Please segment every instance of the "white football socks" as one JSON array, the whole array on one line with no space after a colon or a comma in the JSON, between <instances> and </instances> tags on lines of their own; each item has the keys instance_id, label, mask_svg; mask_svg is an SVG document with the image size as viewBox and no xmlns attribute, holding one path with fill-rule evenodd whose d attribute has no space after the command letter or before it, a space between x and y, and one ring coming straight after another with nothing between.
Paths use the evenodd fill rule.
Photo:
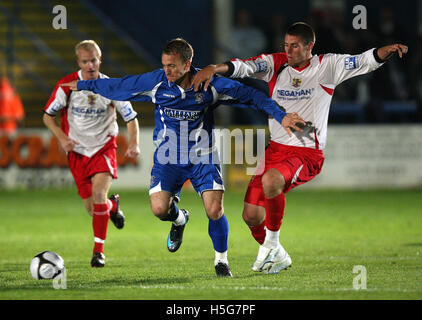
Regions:
<instances>
[{"instance_id":1,"label":"white football socks","mask_svg":"<svg viewBox=\"0 0 422 320\"><path fill-rule=\"evenodd\" d=\"M265 240L263 244L264 247L271 249L273 249L277 247L279 243L279 236L280 230L276 231L271 231L266 228L266 235Z\"/></svg>"},{"instance_id":2,"label":"white football socks","mask_svg":"<svg viewBox=\"0 0 422 320\"><path fill-rule=\"evenodd\" d=\"M179 211L177 219L174 221L172 223L177 226L184 225L186 223L186 219L184 214L183 214L182 210L179 209Z\"/></svg>"},{"instance_id":3,"label":"white football socks","mask_svg":"<svg viewBox=\"0 0 422 320\"><path fill-rule=\"evenodd\" d=\"M227 252L228 251L223 252L219 252L215 251L215 256L214 265L216 265L220 262L224 263L228 265Z\"/></svg>"}]
</instances>

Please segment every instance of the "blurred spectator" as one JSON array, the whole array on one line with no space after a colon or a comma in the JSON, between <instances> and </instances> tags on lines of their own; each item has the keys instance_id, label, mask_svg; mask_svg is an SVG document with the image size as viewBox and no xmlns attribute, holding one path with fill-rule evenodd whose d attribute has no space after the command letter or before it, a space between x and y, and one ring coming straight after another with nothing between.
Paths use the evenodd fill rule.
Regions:
<instances>
[{"instance_id":1,"label":"blurred spectator","mask_svg":"<svg viewBox=\"0 0 422 320\"><path fill-rule=\"evenodd\" d=\"M418 48L412 48L404 64L398 57L394 57L376 73L372 73L359 78L350 79L337 87L333 103L348 105L354 103L362 105L366 114L358 119L371 123L394 122L413 121L420 121L422 117L422 73L418 72L422 67L422 41L410 41L417 44ZM347 7L327 5L311 10L305 20L314 27L319 40L315 44L314 53L344 53L357 54L364 50L384 45L388 43L400 43L409 44L410 33L406 33L400 23L405 21L403 16L398 19L398 14L391 5L380 5L377 11L368 13L368 29L353 30L352 21L348 18L353 17L345 11ZM253 45L258 44L250 30L260 30L253 26L251 15L246 9L238 10L235 32L241 41L232 41L233 56L248 58L263 52L278 52L283 44L288 12L275 10L269 14L265 32L267 45L264 50L252 49ZM404 101L417 100L419 107L419 116L410 113L402 115L400 119L384 110L385 101ZM333 111L330 121L334 123L355 122L358 117L341 117ZM248 118L236 116L235 122L248 123ZM250 31L250 35L246 35Z\"/></svg>"},{"instance_id":2,"label":"blurred spectator","mask_svg":"<svg viewBox=\"0 0 422 320\"><path fill-rule=\"evenodd\" d=\"M0 82L0 135L10 135L16 132L18 125L19 121L23 120L24 116L24 111L21 100L19 96L15 91L11 85L6 77L1 77Z\"/></svg>"},{"instance_id":3,"label":"blurred spectator","mask_svg":"<svg viewBox=\"0 0 422 320\"><path fill-rule=\"evenodd\" d=\"M314 52L316 54L328 52L333 53L341 53L341 45L336 36L334 32L334 28L331 27L331 19L329 10L312 10L308 16L306 22L310 24L313 28L319 40L315 43Z\"/></svg>"},{"instance_id":4,"label":"blurred spectator","mask_svg":"<svg viewBox=\"0 0 422 320\"><path fill-rule=\"evenodd\" d=\"M393 57L389 62L379 69L379 72L373 74L369 84L371 100L366 107L368 122L396 122L399 120L385 113L383 106L383 102L392 100L399 101L404 101L410 99L410 87L409 76L406 63L401 63L397 57ZM380 14L377 33L377 38L382 39L382 43L378 40L378 45L383 45L383 43L395 43L399 42L407 44L408 40L397 20L393 8L387 5L380 8Z\"/></svg>"},{"instance_id":5,"label":"blurred spectator","mask_svg":"<svg viewBox=\"0 0 422 320\"><path fill-rule=\"evenodd\" d=\"M350 30L351 26L347 26L345 20L345 13L342 9L331 7L311 11L307 18L308 23L313 26L318 37L315 47L315 54L323 52L356 54L363 50L369 49L374 46L382 46L386 43L403 43L408 44L408 38L400 25L392 7L388 5L380 6L378 24L369 26L368 30ZM401 63L398 58L394 57L377 72L358 79L350 79L337 88L333 104L343 102L352 102L359 103L365 106L366 122L398 122L403 121L384 112L383 104L387 101L404 101L412 99L411 84L422 83L422 78L417 72L422 66L421 56L422 48L420 53L415 53L413 64L413 78L410 82L409 63ZM337 122L333 113L332 122Z\"/></svg>"},{"instance_id":6,"label":"blurred spectator","mask_svg":"<svg viewBox=\"0 0 422 320\"><path fill-rule=\"evenodd\" d=\"M353 78L346 81L336 88L336 94L334 95L333 102L334 103L341 101L352 102L356 102L362 104L368 103L369 95L368 93L369 89L369 82L372 76L372 72L371 74L364 75L358 78ZM365 50L365 47L361 48L359 45L359 40L355 32L345 32L342 37L342 48L340 53L358 54L361 50ZM335 120L332 122L336 122Z\"/></svg>"},{"instance_id":7,"label":"blurred spectator","mask_svg":"<svg viewBox=\"0 0 422 320\"><path fill-rule=\"evenodd\" d=\"M254 25L252 19L251 15L247 9L240 9L236 15L236 23L233 29L231 37L231 48L233 55L242 58L247 58L255 56L260 53L266 48L267 40L264 33L258 28Z\"/></svg>"},{"instance_id":8,"label":"blurred spectator","mask_svg":"<svg viewBox=\"0 0 422 320\"><path fill-rule=\"evenodd\" d=\"M270 23L266 31L267 41L267 48L265 51L268 53L278 52L284 49L283 45L285 32L287 28L286 19L282 12L278 11L274 13L273 12Z\"/></svg>"},{"instance_id":9,"label":"blurred spectator","mask_svg":"<svg viewBox=\"0 0 422 320\"><path fill-rule=\"evenodd\" d=\"M388 43L392 43L400 41L407 41L405 32L403 30L396 17L394 9L390 5L385 5L380 8L380 16L378 26L378 34L379 38L383 40L383 42Z\"/></svg>"},{"instance_id":10,"label":"blurred spectator","mask_svg":"<svg viewBox=\"0 0 422 320\"><path fill-rule=\"evenodd\" d=\"M356 47L357 44L352 37L350 33L348 36L346 29L345 17L345 13L344 9L334 8L328 9L327 16L328 26L332 33L334 37L335 43L339 48L340 51L334 53L342 53L346 52L353 53L358 53L362 50ZM352 40L352 43L348 43L348 40ZM351 49L351 51L347 51L346 48Z\"/></svg>"},{"instance_id":11,"label":"blurred spectator","mask_svg":"<svg viewBox=\"0 0 422 320\"><path fill-rule=\"evenodd\" d=\"M354 32L348 31L345 24L345 17L344 10L336 7L327 7L327 8L315 10L310 13L307 20L315 27L318 39L315 46L317 54L323 52L345 54L343 53L357 54L363 50L359 45L359 40ZM361 121L362 117L352 114L345 114L341 112L341 108L349 103L365 103L368 99L368 87L367 83L372 74L368 74L361 77L349 79L336 88L333 100L333 105L338 105L338 114L334 110L330 116L330 122L335 123L352 123L357 121ZM357 106L355 112L359 112Z\"/></svg>"},{"instance_id":12,"label":"blurred spectator","mask_svg":"<svg viewBox=\"0 0 422 320\"><path fill-rule=\"evenodd\" d=\"M236 57L245 59L256 56L265 50L267 44L267 40L265 35L261 29L254 25L252 17L250 13L247 9L243 8L236 13L236 23L233 29L231 37L231 54ZM224 112L224 119L223 126L229 123L234 124L252 124L259 125L266 124L268 119L266 114L250 109L225 108L221 108L219 113Z\"/></svg>"}]
</instances>

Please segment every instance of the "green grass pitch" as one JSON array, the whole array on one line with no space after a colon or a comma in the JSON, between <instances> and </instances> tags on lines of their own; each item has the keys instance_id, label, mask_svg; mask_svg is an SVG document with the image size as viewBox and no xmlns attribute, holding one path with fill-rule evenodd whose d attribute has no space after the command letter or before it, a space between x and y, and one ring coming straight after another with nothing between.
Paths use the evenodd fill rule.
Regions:
<instances>
[{"instance_id":1,"label":"green grass pitch","mask_svg":"<svg viewBox=\"0 0 422 320\"><path fill-rule=\"evenodd\" d=\"M287 206L280 236L281 242L292 257L293 263L291 268L275 276L252 272L251 266L259 249L241 218L243 203L243 192L226 192L224 200L226 214L230 223L229 260L234 277L227 280L215 277L212 243L208 235L208 221L202 207L202 201L195 192L183 191L180 207L191 211L191 218L186 228L182 247L175 253L169 253L165 245L171 223L159 221L150 211L148 192L144 190L120 191L122 208L127 218L127 224L123 230L118 230L110 223L105 247L106 267L102 269L93 269L89 266L93 244L91 221L74 189L63 190L2 191L0 195L0 299L145 299L149 300L186 299L202 300L251 299L279 300L286 299L422 299L422 190L381 191L321 191L293 190L287 196ZM67 289L54 290L51 280L33 280L29 271L29 264L34 254L45 250L55 251L64 258L67 270ZM366 289L357 290L353 289L354 277L360 275L352 272L355 265L363 265L366 270Z\"/></svg>"}]
</instances>

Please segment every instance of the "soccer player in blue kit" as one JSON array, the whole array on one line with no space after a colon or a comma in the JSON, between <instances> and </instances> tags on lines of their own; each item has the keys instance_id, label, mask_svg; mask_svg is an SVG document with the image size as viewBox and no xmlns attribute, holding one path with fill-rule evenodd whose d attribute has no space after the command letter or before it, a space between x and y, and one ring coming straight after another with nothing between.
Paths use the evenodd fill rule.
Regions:
<instances>
[{"instance_id":1,"label":"soccer player in blue kit","mask_svg":"<svg viewBox=\"0 0 422 320\"><path fill-rule=\"evenodd\" d=\"M167 242L169 252L177 252L182 242L184 229L189 219L189 212L178 207L180 192L184 183L189 179L196 191L201 196L209 222L208 230L215 252L214 264L217 276L232 276L227 257L229 226L223 207L223 198L224 186L213 134L214 122L214 109L222 103L240 107L247 107L266 112L277 120L290 135L292 130L302 131L301 126L306 122L295 113L286 114L272 99L262 92L233 80L222 77L214 77L207 91L195 92L191 84L197 69L192 66L193 47L181 37L168 42L162 53L162 68L145 74L116 78L69 82L61 86L68 86L73 90L89 90L113 100L147 101L155 103L155 126L153 138L157 148L154 154L154 163L151 174L150 195L151 208L155 216L164 221L171 221L172 225Z\"/></svg>"}]
</instances>

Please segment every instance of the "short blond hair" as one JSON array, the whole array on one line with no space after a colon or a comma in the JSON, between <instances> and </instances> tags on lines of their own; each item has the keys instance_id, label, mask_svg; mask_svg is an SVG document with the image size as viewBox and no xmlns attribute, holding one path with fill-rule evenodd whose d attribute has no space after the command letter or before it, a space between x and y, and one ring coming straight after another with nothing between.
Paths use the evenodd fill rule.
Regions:
<instances>
[{"instance_id":1,"label":"short blond hair","mask_svg":"<svg viewBox=\"0 0 422 320\"><path fill-rule=\"evenodd\" d=\"M80 42L75 46L75 53L78 58L78 50L82 49L88 51L93 51L95 50L97 52L99 59L102 55L101 50L97 43L93 40L84 40Z\"/></svg>"}]
</instances>

